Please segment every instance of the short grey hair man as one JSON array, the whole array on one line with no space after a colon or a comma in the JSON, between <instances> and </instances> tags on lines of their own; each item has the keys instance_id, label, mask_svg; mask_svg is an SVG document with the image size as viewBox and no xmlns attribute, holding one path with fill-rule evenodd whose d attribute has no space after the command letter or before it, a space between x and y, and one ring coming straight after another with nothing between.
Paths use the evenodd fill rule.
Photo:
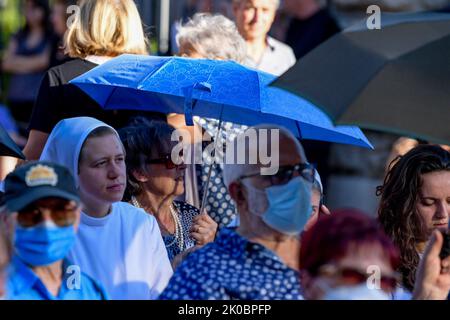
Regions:
<instances>
[{"instance_id":1,"label":"short grey hair man","mask_svg":"<svg viewBox=\"0 0 450 320\"><path fill-rule=\"evenodd\" d=\"M275 19L277 9L279 5L279 1L275 0L234 0L232 4L233 12L238 30L247 43L247 54L248 58L246 64L259 70L274 74L279 76L292 66L296 61L294 54L291 48L283 43L269 36L268 34Z\"/></svg>"},{"instance_id":2,"label":"short grey hair man","mask_svg":"<svg viewBox=\"0 0 450 320\"><path fill-rule=\"evenodd\" d=\"M192 57L220 60L233 60L239 63L243 63L246 58L246 43L239 33L234 22L222 15L213 15L205 13L197 13L187 23L179 27L178 33L176 39L180 55Z\"/></svg>"}]
</instances>

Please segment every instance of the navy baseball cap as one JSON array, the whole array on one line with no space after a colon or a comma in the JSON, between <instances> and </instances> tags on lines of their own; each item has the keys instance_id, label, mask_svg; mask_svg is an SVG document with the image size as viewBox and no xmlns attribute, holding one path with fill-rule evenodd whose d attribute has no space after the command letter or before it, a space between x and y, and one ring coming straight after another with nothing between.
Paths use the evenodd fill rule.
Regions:
<instances>
[{"instance_id":1,"label":"navy baseball cap","mask_svg":"<svg viewBox=\"0 0 450 320\"><path fill-rule=\"evenodd\" d=\"M61 198L74 201L80 204L80 199L75 184L74 180L69 170L62 166L48 162L30 162L18 168L7 176L5 180L5 191L3 203L10 213L20 211L36 201L44 198L53 197Z\"/></svg>"}]
</instances>

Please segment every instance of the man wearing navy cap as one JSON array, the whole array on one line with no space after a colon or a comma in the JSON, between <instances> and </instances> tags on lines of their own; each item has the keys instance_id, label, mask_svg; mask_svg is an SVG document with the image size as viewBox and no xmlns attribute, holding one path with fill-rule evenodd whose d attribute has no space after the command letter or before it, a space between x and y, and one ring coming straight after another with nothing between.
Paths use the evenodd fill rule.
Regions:
<instances>
[{"instance_id":1,"label":"man wearing navy cap","mask_svg":"<svg viewBox=\"0 0 450 320\"><path fill-rule=\"evenodd\" d=\"M5 191L3 212L7 212L7 220L13 235L13 256L7 282L7 298L15 300L77 300L86 299L91 300L106 299L106 294L100 285L80 271L78 266L70 264L66 257L76 239L76 230L79 222L80 212L80 200L75 187L74 180L69 171L61 166L46 162L33 162L20 167L6 177L5 182Z\"/></svg>"}]
</instances>

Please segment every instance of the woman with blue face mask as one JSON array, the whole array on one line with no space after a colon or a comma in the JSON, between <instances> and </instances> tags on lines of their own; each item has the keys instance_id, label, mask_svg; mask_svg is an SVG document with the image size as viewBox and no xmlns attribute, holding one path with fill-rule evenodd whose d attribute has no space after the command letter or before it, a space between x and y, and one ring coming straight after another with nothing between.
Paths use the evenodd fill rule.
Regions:
<instances>
[{"instance_id":1,"label":"woman with blue face mask","mask_svg":"<svg viewBox=\"0 0 450 320\"><path fill-rule=\"evenodd\" d=\"M5 205L13 240L13 256L8 276L7 291L7 298L15 300L101 300L106 299L106 294L102 287L89 277L80 271L80 267L72 264L66 257L76 241L76 232L80 216L80 202L73 178L68 170L61 166L46 162L33 162L19 168L7 176L5 183Z\"/></svg>"}]
</instances>

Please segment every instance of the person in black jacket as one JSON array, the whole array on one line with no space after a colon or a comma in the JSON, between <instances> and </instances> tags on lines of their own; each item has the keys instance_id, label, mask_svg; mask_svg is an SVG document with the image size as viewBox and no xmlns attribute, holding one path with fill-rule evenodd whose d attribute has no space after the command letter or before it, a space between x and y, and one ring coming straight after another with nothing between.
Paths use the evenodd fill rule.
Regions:
<instances>
[{"instance_id":1,"label":"person in black jacket","mask_svg":"<svg viewBox=\"0 0 450 320\"><path fill-rule=\"evenodd\" d=\"M286 36L286 43L293 48L297 60L301 58L313 49L332 36L340 31L340 27L327 8L323 8L318 4L316 0L284 0L284 9L293 16L288 28Z\"/></svg>"},{"instance_id":2,"label":"person in black jacket","mask_svg":"<svg viewBox=\"0 0 450 320\"><path fill-rule=\"evenodd\" d=\"M74 20L67 33L65 40L66 52L72 60L49 70L42 80L38 96L29 125L30 135L24 152L28 160L38 159L50 133L55 125L61 120L74 117L87 116L99 119L117 129L127 125L129 119L137 114L160 119L162 115L148 112L144 113L125 111L105 111L93 100L85 94L77 87L68 83L72 79L113 58L122 54L148 54L147 43L139 13L133 0L118 0L116 1L83 1L79 8L79 13L74 16Z\"/></svg>"}]
</instances>

